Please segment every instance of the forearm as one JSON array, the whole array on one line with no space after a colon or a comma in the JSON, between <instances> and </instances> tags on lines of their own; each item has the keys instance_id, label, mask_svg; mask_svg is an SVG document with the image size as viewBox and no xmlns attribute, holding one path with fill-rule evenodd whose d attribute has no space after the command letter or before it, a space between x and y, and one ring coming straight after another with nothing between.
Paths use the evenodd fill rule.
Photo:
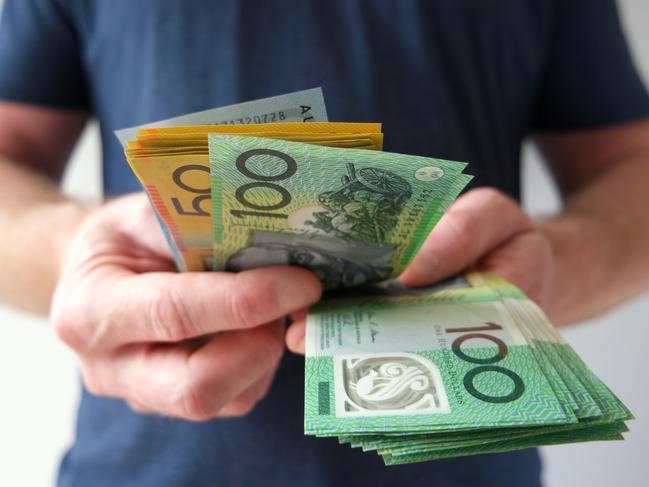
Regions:
<instances>
[{"instance_id":1,"label":"forearm","mask_svg":"<svg viewBox=\"0 0 649 487\"><path fill-rule=\"evenodd\" d=\"M545 220L540 223L541 230L547 235L552 245L556 263L552 271L552 293L547 310L554 322L561 324L576 322L595 316L641 293L649 287L649 186L649 158L638 157L619 162L568 197L564 211L556 217Z\"/></svg>"},{"instance_id":2,"label":"forearm","mask_svg":"<svg viewBox=\"0 0 649 487\"><path fill-rule=\"evenodd\" d=\"M52 295L69 242L76 229L88 211L85 207L64 197L53 183L46 178L4 158L0 158L0 227L2 231L0 242L0 260L2 264L0 275L0 301L35 313L47 313Z\"/></svg>"}]
</instances>

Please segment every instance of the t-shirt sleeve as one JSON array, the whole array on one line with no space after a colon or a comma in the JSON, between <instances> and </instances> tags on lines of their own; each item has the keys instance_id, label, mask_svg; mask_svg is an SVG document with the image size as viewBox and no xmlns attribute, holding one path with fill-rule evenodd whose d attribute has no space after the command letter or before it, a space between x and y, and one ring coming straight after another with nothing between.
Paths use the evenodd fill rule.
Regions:
<instances>
[{"instance_id":1,"label":"t-shirt sleeve","mask_svg":"<svg viewBox=\"0 0 649 487\"><path fill-rule=\"evenodd\" d=\"M0 18L0 99L61 108L87 108L89 104L87 84L82 62L79 37L72 20L59 0L6 0Z\"/></svg>"},{"instance_id":2,"label":"t-shirt sleeve","mask_svg":"<svg viewBox=\"0 0 649 487\"><path fill-rule=\"evenodd\" d=\"M649 117L649 95L634 65L620 22L615 0L556 0L555 5L552 39L549 44L544 73L539 89L532 121L532 130L537 131L561 131L583 129L615 124Z\"/></svg>"}]
</instances>

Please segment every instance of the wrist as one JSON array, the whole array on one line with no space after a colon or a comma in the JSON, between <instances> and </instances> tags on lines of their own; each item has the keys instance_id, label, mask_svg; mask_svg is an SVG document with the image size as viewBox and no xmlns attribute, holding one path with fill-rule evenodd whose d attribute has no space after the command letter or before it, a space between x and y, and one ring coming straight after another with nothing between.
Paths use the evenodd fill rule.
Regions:
<instances>
[{"instance_id":1,"label":"wrist","mask_svg":"<svg viewBox=\"0 0 649 487\"><path fill-rule=\"evenodd\" d=\"M54 222L55 230L52 242L53 260L54 266L53 273L57 281L72 249L72 243L80 228L89 216L96 210L96 206L88 205L84 205L74 201L67 200L60 202L50 204L41 210L36 210L39 214L39 218L43 218L47 221Z\"/></svg>"},{"instance_id":2,"label":"wrist","mask_svg":"<svg viewBox=\"0 0 649 487\"><path fill-rule=\"evenodd\" d=\"M610 238L610 231L597 219L589 216L566 213L557 217L544 220L538 223L539 230L543 233L550 243L554 265L551 278L548 314L556 324L566 324L584 320L604 311L617 303L606 291L609 283L614 272L617 252L613 245L614 240Z\"/></svg>"},{"instance_id":3,"label":"wrist","mask_svg":"<svg viewBox=\"0 0 649 487\"><path fill-rule=\"evenodd\" d=\"M13 257L13 274L17 278L10 290L4 289L5 299L13 305L26 311L41 314L48 314L52 296L71 248L72 241L81 225L92 211L91 207L82 205L74 201L61 199L31 205L20 213L20 227L22 232L15 242L18 246L11 253Z\"/></svg>"}]
</instances>

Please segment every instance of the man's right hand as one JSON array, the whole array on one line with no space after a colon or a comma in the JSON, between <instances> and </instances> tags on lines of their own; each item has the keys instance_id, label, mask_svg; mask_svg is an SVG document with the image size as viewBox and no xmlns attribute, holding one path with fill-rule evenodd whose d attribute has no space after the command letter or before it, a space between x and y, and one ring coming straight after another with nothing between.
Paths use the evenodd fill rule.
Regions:
<instances>
[{"instance_id":1,"label":"man's right hand","mask_svg":"<svg viewBox=\"0 0 649 487\"><path fill-rule=\"evenodd\" d=\"M321 289L318 279L308 271L293 267L276 267L236 273L176 273L167 244L144 194L121 197L96 210L81 226L68 253L52 304L52 321L58 336L79 355L86 387L95 395L123 398L138 412L150 412L199 421L221 416L245 415L268 391L284 349L284 316L307 307L320 299Z\"/></svg>"}]
</instances>

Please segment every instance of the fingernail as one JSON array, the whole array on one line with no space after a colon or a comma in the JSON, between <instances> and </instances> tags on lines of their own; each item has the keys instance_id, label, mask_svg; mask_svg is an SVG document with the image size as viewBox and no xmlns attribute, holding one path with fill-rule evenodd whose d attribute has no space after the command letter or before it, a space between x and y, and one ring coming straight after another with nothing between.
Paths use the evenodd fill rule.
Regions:
<instances>
[{"instance_id":1,"label":"fingernail","mask_svg":"<svg viewBox=\"0 0 649 487\"><path fill-rule=\"evenodd\" d=\"M287 332L286 342L288 347L292 352L299 353L304 350L305 330L305 325L299 326L293 325Z\"/></svg>"},{"instance_id":2,"label":"fingernail","mask_svg":"<svg viewBox=\"0 0 649 487\"><path fill-rule=\"evenodd\" d=\"M297 341L295 345L295 349L294 350L299 353L305 353L305 335L303 332L300 337Z\"/></svg>"}]
</instances>

